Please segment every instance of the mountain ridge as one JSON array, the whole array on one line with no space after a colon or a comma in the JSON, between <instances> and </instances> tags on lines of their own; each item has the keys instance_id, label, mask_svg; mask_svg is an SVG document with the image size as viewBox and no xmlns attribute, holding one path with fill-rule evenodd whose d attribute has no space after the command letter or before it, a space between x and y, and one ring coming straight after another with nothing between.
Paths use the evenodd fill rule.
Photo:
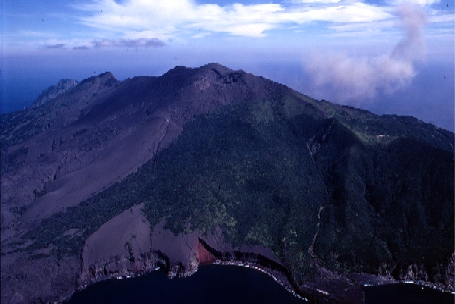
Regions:
<instances>
[{"instance_id":1,"label":"mountain ridge","mask_svg":"<svg viewBox=\"0 0 455 304\"><path fill-rule=\"evenodd\" d=\"M454 290L450 272L453 263L453 225L453 133L412 118L390 115L379 116L367 111L316 100L267 79L216 64L209 64L199 68L176 67L159 77L136 77L119 82L110 72L86 79L71 89L39 106L2 116L2 254L6 257L2 264L2 300L9 301L16 296L12 291L22 287L21 297L29 299L40 293L27 284L7 282L5 276L17 275L17 265L29 256L35 257L23 265L59 264L62 277L41 291L41 298L60 298L88 281L131 269L148 269L165 255L171 256L168 267L180 266L183 272L194 272L199 238L216 252L230 252L244 245L256 245L256 252L273 252L274 258L291 272L290 283L296 291L318 298L316 290L323 286L331 295L326 298L349 302L349 296L338 287L348 283L351 272L366 272L377 277L376 282L412 278L445 290ZM142 223L130 228L133 234L152 235L154 229L180 237L156 240L152 252L144 252L145 245L131 239L117 246L120 250L113 261L109 250L81 259L81 252L89 252L94 245L85 240L110 238L120 231L124 221L139 205L151 232L144 232ZM190 235L195 244L181 253L173 252L169 244L179 244ZM37 276L33 270L23 270L26 277ZM65 291L56 291L66 276ZM420 231L421 241L412 236L412 231ZM158 225L163 218L168 218L165 226ZM374 251L365 251L365 244ZM332 290L326 285L334 282Z\"/></svg>"}]
</instances>

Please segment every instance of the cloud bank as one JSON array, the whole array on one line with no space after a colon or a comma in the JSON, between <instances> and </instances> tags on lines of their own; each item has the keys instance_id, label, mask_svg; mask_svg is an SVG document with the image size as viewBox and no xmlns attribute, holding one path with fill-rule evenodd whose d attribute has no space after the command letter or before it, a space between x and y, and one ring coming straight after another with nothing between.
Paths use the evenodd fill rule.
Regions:
<instances>
[{"instance_id":1,"label":"cloud bank","mask_svg":"<svg viewBox=\"0 0 455 304\"><path fill-rule=\"evenodd\" d=\"M112 39L92 40L89 44L83 45L79 45L72 48L75 50L86 50L102 48L156 48L165 46L166 44L162 41L158 39L154 38L149 39L145 38L141 38L137 39Z\"/></svg>"},{"instance_id":2,"label":"cloud bank","mask_svg":"<svg viewBox=\"0 0 455 304\"><path fill-rule=\"evenodd\" d=\"M404 30L404 36L390 53L372 58L360 57L351 57L344 54L330 53L313 53L304 62L304 68L310 74L314 85L318 88L324 88L335 92L337 101L357 104L370 101L381 91L389 94L410 84L416 74L415 65L418 60L422 60L425 55L425 44L423 38L423 31L426 20L424 13L420 7L408 4L398 7L397 12Z\"/></svg>"},{"instance_id":3,"label":"cloud bank","mask_svg":"<svg viewBox=\"0 0 455 304\"><path fill-rule=\"evenodd\" d=\"M65 47L65 44L61 43L57 43L59 44L49 44L45 46L46 48L51 49L61 49Z\"/></svg>"},{"instance_id":4,"label":"cloud bank","mask_svg":"<svg viewBox=\"0 0 455 304\"><path fill-rule=\"evenodd\" d=\"M158 39L154 38L149 39L143 38L138 39L106 39L97 41L93 41L92 44L95 48L114 47L125 47L129 48L146 47L161 47L166 44Z\"/></svg>"}]
</instances>

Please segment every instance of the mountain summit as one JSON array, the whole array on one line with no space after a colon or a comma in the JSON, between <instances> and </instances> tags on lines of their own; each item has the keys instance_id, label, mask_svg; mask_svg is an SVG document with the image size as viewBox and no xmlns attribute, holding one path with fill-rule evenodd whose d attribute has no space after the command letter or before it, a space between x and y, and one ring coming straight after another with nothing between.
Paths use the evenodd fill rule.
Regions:
<instances>
[{"instance_id":1,"label":"mountain summit","mask_svg":"<svg viewBox=\"0 0 455 304\"><path fill-rule=\"evenodd\" d=\"M37 99L32 105L31 107L37 107L42 105L48 101L55 98L71 89L77 85L78 83L76 80L72 79L61 79L57 84L50 87L43 91Z\"/></svg>"},{"instance_id":2,"label":"mountain summit","mask_svg":"<svg viewBox=\"0 0 455 304\"><path fill-rule=\"evenodd\" d=\"M119 81L110 73L104 73L50 94L43 92L49 98L25 110L2 115L2 303L62 300L77 289L105 278L142 273L159 266L171 275L190 275L201 265L220 260L259 265L280 279L281 283L301 296L318 301L362 303L363 297L362 284L381 284L412 280L444 290L454 290L455 257L453 248L454 184L453 133L409 117L390 115L379 116L367 111L316 100L267 79L212 63L198 68L177 67L158 77L140 77Z\"/></svg>"}]
</instances>

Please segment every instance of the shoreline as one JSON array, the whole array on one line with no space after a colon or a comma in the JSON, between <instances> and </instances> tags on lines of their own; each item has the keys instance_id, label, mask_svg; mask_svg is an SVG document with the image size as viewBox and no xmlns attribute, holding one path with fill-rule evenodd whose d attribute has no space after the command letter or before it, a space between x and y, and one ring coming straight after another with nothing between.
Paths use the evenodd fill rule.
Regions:
<instances>
[{"instance_id":1,"label":"shoreline","mask_svg":"<svg viewBox=\"0 0 455 304\"><path fill-rule=\"evenodd\" d=\"M303 296L297 292L290 282L285 274L277 270L270 269L259 264L238 260L220 260L218 259L212 262L207 262L195 265L194 269L185 271L180 265L174 265L170 267L157 261L154 266L149 269L134 271L122 271L108 275L100 276L93 280L86 281L80 285L68 296L61 301L63 303L69 300L75 293L83 290L90 286L103 281L110 280L124 280L147 275L155 271L162 271L166 274L168 279L173 279L175 278L184 279L191 276L197 272L200 267L215 265L226 266L234 266L253 269L268 275L277 283L283 287L289 293L305 302L323 300L330 300L332 295L325 291L314 286L304 286L309 296ZM392 280L371 274L367 274L370 279L374 279L375 282L366 283L358 285L362 290L366 287L378 286L396 284L413 284L418 286L431 288L443 293L450 293L455 295L455 291L446 290L435 284L421 281L403 280Z\"/></svg>"},{"instance_id":2,"label":"shoreline","mask_svg":"<svg viewBox=\"0 0 455 304\"><path fill-rule=\"evenodd\" d=\"M220 251L208 245L206 241L198 237L188 261L171 258L165 253L161 251L152 250L135 257L130 255L126 256L113 256L107 260L97 262L88 266L80 275L77 288L67 297L63 301L69 300L74 293L82 290L93 284L110 279L122 280L142 276L158 270L164 271L169 279L189 277L196 273L200 267L211 265L228 265L254 269L266 274L283 287L294 296L306 302L343 303L363 303L365 299L365 287L393 284L413 284L428 287L441 292L454 292L442 284L406 279L396 279L389 275L381 275L366 273L335 273L320 266L321 276L314 278L306 278L300 283L295 282L291 272L280 263L260 253L231 250L227 251Z\"/></svg>"},{"instance_id":3,"label":"shoreline","mask_svg":"<svg viewBox=\"0 0 455 304\"><path fill-rule=\"evenodd\" d=\"M97 283L108 280L124 280L144 276L156 271L163 271L170 280L175 278L184 279L191 276L197 272L200 267L216 265L225 266L234 266L252 269L259 271L269 276L277 283L294 296L308 303L309 299L298 294L294 289L285 275L279 271L269 269L259 264L235 260L224 261L220 260L215 260L214 262L199 264L194 269L187 271L181 271L181 267L178 267L177 271L172 271L173 267L167 271L165 266L156 264L154 268L146 270L121 272L114 274L98 277L95 279L87 281L78 286L76 290L69 296L64 298L61 302L66 302L72 297L74 293L81 291Z\"/></svg>"}]
</instances>

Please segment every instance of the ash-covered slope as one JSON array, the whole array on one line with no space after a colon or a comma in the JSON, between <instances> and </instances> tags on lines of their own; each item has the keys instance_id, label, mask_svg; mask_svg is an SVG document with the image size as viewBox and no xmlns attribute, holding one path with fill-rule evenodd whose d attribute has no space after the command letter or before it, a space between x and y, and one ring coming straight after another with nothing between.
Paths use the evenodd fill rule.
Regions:
<instances>
[{"instance_id":1,"label":"ash-covered slope","mask_svg":"<svg viewBox=\"0 0 455 304\"><path fill-rule=\"evenodd\" d=\"M198 69L177 67L160 77L136 77L119 83L110 72L84 80L75 88L38 107L2 116L2 200L7 206L2 211L2 225L6 226L15 218L22 215L24 221L39 220L66 207L75 205L124 177L153 157L156 151L164 147L180 133L184 123L197 114L215 109L219 106L282 95L290 89L285 87L240 71L234 71L217 64L210 64ZM11 213L11 207L18 212Z\"/></svg>"},{"instance_id":2,"label":"ash-covered slope","mask_svg":"<svg viewBox=\"0 0 455 304\"><path fill-rule=\"evenodd\" d=\"M83 283L127 271L144 271L161 262L185 272L193 272L198 263L211 259L209 252L239 252L238 259L259 255L278 265L296 291L315 298L333 301L362 301L362 292L359 287L367 279L374 282L409 279L432 283L443 289L454 290L453 223L454 164L453 155L453 133L423 123L412 117L378 116L369 112L311 99L277 83L215 64L193 69L177 67L159 77L138 77L119 82L109 72L83 81L72 89L38 107L2 116L2 301L63 298ZM37 290L39 281L46 282ZM43 267L50 273L43 275Z\"/></svg>"}]
</instances>

